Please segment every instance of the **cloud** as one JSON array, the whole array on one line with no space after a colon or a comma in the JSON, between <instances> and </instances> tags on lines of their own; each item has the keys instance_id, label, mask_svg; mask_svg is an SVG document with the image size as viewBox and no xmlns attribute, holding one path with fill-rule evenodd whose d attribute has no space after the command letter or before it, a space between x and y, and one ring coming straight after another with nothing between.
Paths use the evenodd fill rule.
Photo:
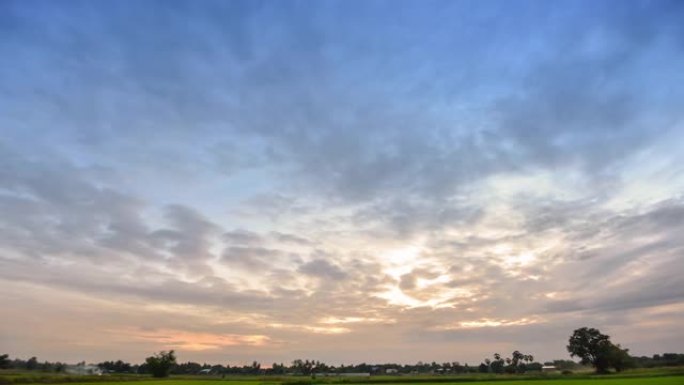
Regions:
<instances>
[{"instance_id":1,"label":"cloud","mask_svg":"<svg viewBox=\"0 0 684 385\"><path fill-rule=\"evenodd\" d=\"M260 335L245 335L223 334L201 333L178 330L163 329L147 331L142 330L136 331L110 331L117 334L128 334L134 339L150 341L170 349L181 349L187 351L193 351L214 350L226 347L239 346L263 346L271 343L270 339L266 336Z\"/></svg>"},{"instance_id":2,"label":"cloud","mask_svg":"<svg viewBox=\"0 0 684 385\"><path fill-rule=\"evenodd\" d=\"M682 345L678 335L683 218L682 122L680 81L683 61L680 2L630 3L617 9L611 3L535 5L400 3L392 10L373 4L326 3L308 7L279 3L70 4L66 6L4 2L0 14L0 56L14 58L0 70L0 278L11 294L1 300L14 331L29 323L44 343L46 354L59 355L62 339L30 322L45 318L65 329L111 330L97 347L69 346L75 361L101 350L134 358L169 345L210 363L224 358L290 360L296 355L341 362L390 360L478 360L492 351L525 345L550 359L565 355L563 343L572 328L591 324L616 335L616 340L663 351ZM42 354L26 351L31 335L5 332L0 337L24 355ZM78 303L76 328L54 303ZM538 335L547 336L554 344L539 343Z\"/></svg>"},{"instance_id":3,"label":"cloud","mask_svg":"<svg viewBox=\"0 0 684 385\"><path fill-rule=\"evenodd\" d=\"M232 244L243 245L257 245L263 243L262 237L258 234L250 231L244 230L234 230L223 234L223 239L227 242Z\"/></svg>"},{"instance_id":4,"label":"cloud","mask_svg":"<svg viewBox=\"0 0 684 385\"><path fill-rule=\"evenodd\" d=\"M309 246L314 244L314 242L310 240L300 236L274 231L270 235L275 238L277 242L287 243L305 246Z\"/></svg>"},{"instance_id":5,"label":"cloud","mask_svg":"<svg viewBox=\"0 0 684 385\"><path fill-rule=\"evenodd\" d=\"M481 328L502 327L517 326L534 324L540 321L524 318L517 320L498 320L484 319L472 321L462 321L454 325L447 325L438 327L436 330L451 330L458 329Z\"/></svg>"},{"instance_id":6,"label":"cloud","mask_svg":"<svg viewBox=\"0 0 684 385\"><path fill-rule=\"evenodd\" d=\"M324 279L341 280L347 278L347 274L336 265L324 259L315 259L305 263L299 267L298 271L308 275Z\"/></svg>"},{"instance_id":7,"label":"cloud","mask_svg":"<svg viewBox=\"0 0 684 385\"><path fill-rule=\"evenodd\" d=\"M230 246L224 250L222 260L230 264L250 269L254 269L267 268L272 263L274 259L278 258L284 254L280 250L270 249L260 247Z\"/></svg>"},{"instance_id":8,"label":"cloud","mask_svg":"<svg viewBox=\"0 0 684 385\"><path fill-rule=\"evenodd\" d=\"M166 208L166 219L174 227L156 230L149 235L156 248L168 252L170 264L180 264L190 270L199 269L208 270L209 268L206 262L216 257L210 251L212 239L220 232L219 228L194 209L180 205L171 205Z\"/></svg>"}]
</instances>

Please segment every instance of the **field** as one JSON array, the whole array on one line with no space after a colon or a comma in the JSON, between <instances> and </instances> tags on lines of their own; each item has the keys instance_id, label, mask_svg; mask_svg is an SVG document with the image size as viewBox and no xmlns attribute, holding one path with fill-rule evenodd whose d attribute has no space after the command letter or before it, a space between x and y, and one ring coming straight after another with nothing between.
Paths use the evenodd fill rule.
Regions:
<instances>
[{"instance_id":1,"label":"field","mask_svg":"<svg viewBox=\"0 0 684 385\"><path fill-rule=\"evenodd\" d=\"M470 383L478 385L521 385L525 384L542 385L684 385L684 376L678 375L666 375L661 376L615 377L573 378L559 378L555 377L543 378L528 377L489 379L465 378L452 381L437 381L433 384L445 385L450 384L456 385ZM267 381L255 379L227 380L205 379L159 379L143 378L133 379L129 378L123 379L98 379L94 382L90 378L85 383L69 377L66 382L57 382L47 381L43 378L36 378L37 382L29 381L5 382L0 380L0 384L28 384L65 383L77 385L95 385L118 384L134 382L140 382L146 385L218 385L222 382L226 385L314 385L318 383L305 380L297 380L291 379L285 380ZM433 382L421 381L411 382L407 381L395 382L379 382L383 384L393 385L428 384ZM373 381L358 381L330 382L330 384L359 385L373 384Z\"/></svg>"},{"instance_id":2,"label":"field","mask_svg":"<svg viewBox=\"0 0 684 385\"><path fill-rule=\"evenodd\" d=\"M41 373L11 372L0 373L0 385L39 384L109 385L134 382L140 382L146 385L371 385L375 384L390 385L455 385L471 383L475 385L522 385L526 384L539 385L684 385L684 368L679 368L661 369L635 370L617 374L599 376L585 373L569 375L538 374L526 375L486 375L434 376L376 376L368 378L322 378L313 380L308 377L298 377L292 376L276 377L231 376L226 378L206 376L176 376L166 379L154 379L146 376L132 375L80 376Z\"/></svg>"}]
</instances>

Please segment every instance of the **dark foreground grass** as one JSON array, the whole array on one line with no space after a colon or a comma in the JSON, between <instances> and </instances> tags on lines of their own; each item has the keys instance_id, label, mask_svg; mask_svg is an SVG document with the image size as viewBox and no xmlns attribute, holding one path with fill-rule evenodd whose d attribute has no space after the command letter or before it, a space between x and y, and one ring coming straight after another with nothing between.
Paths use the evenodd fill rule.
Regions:
<instances>
[{"instance_id":1,"label":"dark foreground grass","mask_svg":"<svg viewBox=\"0 0 684 385\"><path fill-rule=\"evenodd\" d=\"M146 381L155 380L151 378L152 377L133 374L117 374L101 376L93 375L77 375L61 373L50 373L35 371L3 371L0 371L0 385L29 384L89 383L120 383L134 381Z\"/></svg>"},{"instance_id":2,"label":"dark foreground grass","mask_svg":"<svg viewBox=\"0 0 684 385\"><path fill-rule=\"evenodd\" d=\"M486 381L478 380L470 381L478 385L503 385L507 383L514 385L532 384L533 385L684 385L684 376L661 376L659 377L614 378L606 377L584 378L563 378L531 379L521 378L517 379ZM168 379L166 380L155 380L145 381L145 385L217 385L217 380L186 380ZM254 380L248 381L239 381L233 380L229 382L233 385L279 385L288 383L270 382L262 382ZM87 383L77 383L80 385L101 385L103 382L89 382ZM457 382L454 384L461 384L464 382Z\"/></svg>"},{"instance_id":3,"label":"dark foreground grass","mask_svg":"<svg viewBox=\"0 0 684 385\"><path fill-rule=\"evenodd\" d=\"M607 375L596 375L588 373L578 373L570 375L550 374L540 373L536 374L516 375L471 374L452 376L436 376L426 375L404 376L375 376L366 378L352 377L326 377L314 379L307 377L286 376L282 377L230 376L224 378L219 376L173 376L167 379L154 379L148 376L131 374L124 375L84 376L34 372L10 372L0 371L0 385L43 384L54 384L67 383L77 385L95 385L120 384L140 381L147 385L222 385L275 385L403 385L457 385L468 383L475 385L522 385L526 384L541 385L684 385L684 368L674 368L642 369Z\"/></svg>"}]
</instances>

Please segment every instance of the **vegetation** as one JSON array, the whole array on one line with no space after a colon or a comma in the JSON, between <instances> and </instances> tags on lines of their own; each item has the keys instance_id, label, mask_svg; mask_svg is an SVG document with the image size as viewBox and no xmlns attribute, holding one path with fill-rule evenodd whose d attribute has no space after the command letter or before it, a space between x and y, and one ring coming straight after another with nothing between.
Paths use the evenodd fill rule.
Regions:
<instances>
[{"instance_id":1,"label":"vegetation","mask_svg":"<svg viewBox=\"0 0 684 385\"><path fill-rule=\"evenodd\" d=\"M570 353L571 357L579 357L582 364L590 364L595 368L597 373L607 373L609 368L613 368L619 372L635 365L628 353L628 349L622 349L619 344L615 345L610 341L610 337L601 333L598 329L584 327L574 331L573 335L570 338L567 348Z\"/></svg>"},{"instance_id":2,"label":"vegetation","mask_svg":"<svg viewBox=\"0 0 684 385\"><path fill-rule=\"evenodd\" d=\"M498 352L493 355L494 360L487 359L478 367L478 371L482 373L495 373L500 374L505 373L512 374L519 373L524 373L528 371L541 371L542 365L534 362L534 357L531 355L524 354L517 350L512 353L511 358L503 358Z\"/></svg>"},{"instance_id":3,"label":"vegetation","mask_svg":"<svg viewBox=\"0 0 684 385\"><path fill-rule=\"evenodd\" d=\"M651 357L642 356L640 357L632 357L635 367L646 368L664 367L671 366L684 366L684 354L668 353L661 354L656 354Z\"/></svg>"},{"instance_id":4,"label":"vegetation","mask_svg":"<svg viewBox=\"0 0 684 385\"><path fill-rule=\"evenodd\" d=\"M326 377L320 378L284 376L228 376L224 378L220 376L173 376L167 379L157 379L142 375L124 375L78 376L25 372L13 372L9 375L0 372L0 384L7 385L61 383L77 383L81 385L109 383L113 385L133 381L142 381L147 385L214 385L226 381L231 385L364 385L383 384L408 385L449 384L466 383L510 385L521 385L526 384L543 385L547 384L566 385L661 385L680 384L684 382L684 370L680 368L660 368L656 369L636 369L608 376L585 373L569 375L539 373L516 375L470 374L446 376L442 375L375 376L360 378Z\"/></svg>"},{"instance_id":5,"label":"vegetation","mask_svg":"<svg viewBox=\"0 0 684 385\"><path fill-rule=\"evenodd\" d=\"M176 359L174 350L167 351L162 351L146 359L146 364L149 371L153 377L161 378L169 376L172 367L176 365Z\"/></svg>"},{"instance_id":6,"label":"vegetation","mask_svg":"<svg viewBox=\"0 0 684 385\"><path fill-rule=\"evenodd\" d=\"M570 378L574 380L586 378L589 367L583 365L592 365L598 374L605 374L611 369L617 372L633 368L652 368L675 367L669 372L662 369L652 370L644 374L643 369L632 370L619 378L647 377L666 375L684 376L684 354L668 353L656 354L651 357L630 357L627 350L610 341L610 337L593 328L584 327L574 331L567 346L570 356L580 358L580 363L570 360L547 361L543 365L552 365L557 369L556 373L542 373L542 364L534 361L534 356L514 350L508 358L496 353L478 366L471 366L457 362L420 362L408 365L388 363L383 364L329 365L320 361L296 359L289 365L274 362L270 367L264 367L257 361L241 366L200 364L196 362L177 363L174 351L162 351L150 357L141 365L128 363L121 360L100 362L97 366L108 376L74 375L74 367L58 362L40 362L35 356L26 360L10 358L8 354L0 354L0 385L27 383L102 382L117 382L145 380L140 374L150 374L156 378L185 376L204 375L208 378L245 379L252 376L248 382L261 381L258 385L307 385L313 383L364 383L368 382L393 384L402 383L446 383L500 380L530 380ZM342 373L370 373L372 377L362 378L334 377ZM86 367L85 361L78 364Z\"/></svg>"},{"instance_id":7,"label":"vegetation","mask_svg":"<svg viewBox=\"0 0 684 385\"><path fill-rule=\"evenodd\" d=\"M108 373L126 373L137 372L137 368L133 372L134 366L121 360L115 361L106 361L98 364L97 366L104 371Z\"/></svg>"}]
</instances>

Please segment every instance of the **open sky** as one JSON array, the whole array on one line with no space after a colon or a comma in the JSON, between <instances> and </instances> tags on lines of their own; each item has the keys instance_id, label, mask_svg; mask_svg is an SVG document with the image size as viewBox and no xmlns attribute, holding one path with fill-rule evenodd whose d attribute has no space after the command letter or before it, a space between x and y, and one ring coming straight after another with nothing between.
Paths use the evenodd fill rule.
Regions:
<instances>
[{"instance_id":1,"label":"open sky","mask_svg":"<svg viewBox=\"0 0 684 385\"><path fill-rule=\"evenodd\" d=\"M140 360L158 350L177 349L179 359L236 364L258 360L266 364L310 357L330 363L446 361L478 363L485 357L518 349L539 359L567 358L566 339L578 326L596 327L638 355L678 351L684 346L684 7L683 1L152 1L3 1L0 8L0 354L61 361Z\"/></svg>"}]
</instances>

